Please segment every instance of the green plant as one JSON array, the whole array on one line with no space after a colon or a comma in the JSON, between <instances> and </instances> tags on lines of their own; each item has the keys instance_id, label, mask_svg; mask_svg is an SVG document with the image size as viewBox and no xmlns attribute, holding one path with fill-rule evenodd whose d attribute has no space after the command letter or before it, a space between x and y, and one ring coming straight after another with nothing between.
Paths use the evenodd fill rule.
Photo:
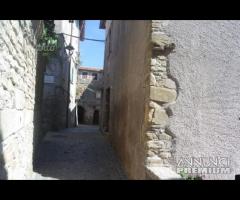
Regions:
<instances>
[{"instance_id":1,"label":"green plant","mask_svg":"<svg viewBox=\"0 0 240 200\"><path fill-rule=\"evenodd\" d=\"M55 26L54 21L55 20L44 20L44 27L43 32L37 43L37 48L39 52L40 52L42 56L49 58L56 54L59 47L58 36L54 31Z\"/></svg>"},{"instance_id":2,"label":"green plant","mask_svg":"<svg viewBox=\"0 0 240 200\"><path fill-rule=\"evenodd\" d=\"M183 171L182 171L178 174L180 174L180 176L186 180L203 180L202 177L197 175L198 176L192 176L187 174Z\"/></svg>"}]
</instances>

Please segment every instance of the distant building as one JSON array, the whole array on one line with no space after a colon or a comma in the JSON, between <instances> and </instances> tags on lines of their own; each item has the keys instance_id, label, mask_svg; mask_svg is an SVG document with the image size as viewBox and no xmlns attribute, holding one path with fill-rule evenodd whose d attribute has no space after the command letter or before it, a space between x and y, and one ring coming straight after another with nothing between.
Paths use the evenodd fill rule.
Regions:
<instances>
[{"instance_id":1,"label":"distant building","mask_svg":"<svg viewBox=\"0 0 240 200\"><path fill-rule=\"evenodd\" d=\"M80 67L79 66L78 71L77 89L76 96L77 112L78 120L78 124L93 124L97 125L99 124L100 110L101 99L102 81L102 69L90 67Z\"/></svg>"}]
</instances>

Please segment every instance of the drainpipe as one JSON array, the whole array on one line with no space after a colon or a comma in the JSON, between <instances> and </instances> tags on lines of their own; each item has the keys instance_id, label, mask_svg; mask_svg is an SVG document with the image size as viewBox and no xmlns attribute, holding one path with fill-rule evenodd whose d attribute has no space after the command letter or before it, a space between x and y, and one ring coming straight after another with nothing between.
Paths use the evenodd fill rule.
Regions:
<instances>
[{"instance_id":1,"label":"drainpipe","mask_svg":"<svg viewBox=\"0 0 240 200\"><path fill-rule=\"evenodd\" d=\"M71 23L71 27L70 42L68 46L67 45L66 49L69 50L69 65L68 80L67 99L67 103L66 118L66 128L69 128L69 113L70 97L70 83L71 67L71 58L74 48L72 46L72 38L73 24L74 20L69 20L69 23Z\"/></svg>"}]
</instances>

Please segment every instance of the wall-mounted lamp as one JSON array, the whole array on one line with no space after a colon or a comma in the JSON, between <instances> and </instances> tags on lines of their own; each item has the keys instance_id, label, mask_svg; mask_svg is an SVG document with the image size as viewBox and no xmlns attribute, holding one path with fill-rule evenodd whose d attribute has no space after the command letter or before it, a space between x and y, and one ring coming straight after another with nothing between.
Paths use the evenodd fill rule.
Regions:
<instances>
[{"instance_id":1,"label":"wall-mounted lamp","mask_svg":"<svg viewBox=\"0 0 240 200\"><path fill-rule=\"evenodd\" d=\"M74 50L74 48L70 43L69 45L64 48L69 51L69 55L72 55Z\"/></svg>"}]
</instances>

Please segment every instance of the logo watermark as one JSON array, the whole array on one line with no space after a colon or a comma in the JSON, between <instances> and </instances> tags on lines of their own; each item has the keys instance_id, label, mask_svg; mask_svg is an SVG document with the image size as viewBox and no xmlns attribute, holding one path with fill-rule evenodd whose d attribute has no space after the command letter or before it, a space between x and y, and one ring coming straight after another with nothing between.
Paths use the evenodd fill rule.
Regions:
<instances>
[{"instance_id":1,"label":"logo watermark","mask_svg":"<svg viewBox=\"0 0 240 200\"><path fill-rule=\"evenodd\" d=\"M177 159L177 165L176 169L177 173L194 174L230 174L231 172L230 163L230 159L227 157L180 157L182 158Z\"/></svg>"},{"instance_id":2,"label":"logo watermark","mask_svg":"<svg viewBox=\"0 0 240 200\"><path fill-rule=\"evenodd\" d=\"M47 45L37 44L36 47L37 50L41 52L52 52L56 51L59 47L59 45Z\"/></svg>"}]
</instances>

